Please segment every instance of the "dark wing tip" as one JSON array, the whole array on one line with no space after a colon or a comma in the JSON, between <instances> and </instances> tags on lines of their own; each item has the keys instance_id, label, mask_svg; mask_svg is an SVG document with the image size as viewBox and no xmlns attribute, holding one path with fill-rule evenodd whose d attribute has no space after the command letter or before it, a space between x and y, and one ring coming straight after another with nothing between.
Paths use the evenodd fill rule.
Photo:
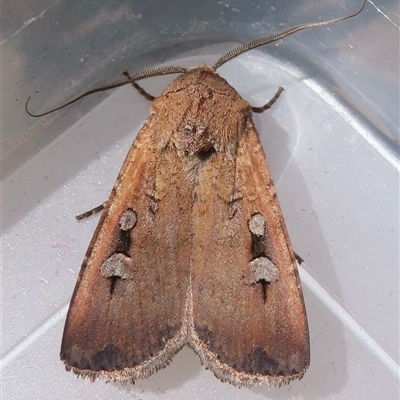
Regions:
<instances>
[{"instance_id":1,"label":"dark wing tip","mask_svg":"<svg viewBox=\"0 0 400 400\"><path fill-rule=\"evenodd\" d=\"M279 387L283 385L302 378L310 363L309 347L306 347L294 352L291 356L283 360L277 360L267 354L264 349L256 346L251 353L241 356L226 354L219 354L215 351L210 350L209 343L201 340L194 333L189 340L189 345L199 356L205 367L213 372L215 376L223 382L228 382L233 385L239 387L249 387L257 385L264 384L270 387Z\"/></svg>"},{"instance_id":2,"label":"dark wing tip","mask_svg":"<svg viewBox=\"0 0 400 400\"><path fill-rule=\"evenodd\" d=\"M73 346L69 346L63 343L60 355L61 359L64 363L67 371L71 371L80 377L89 379L93 381L97 379L102 379L108 382L133 383L137 379L145 379L159 370L169 365L174 355L185 345L187 340L185 335L181 332L168 341L163 349L155 355L151 355L138 362L128 350L118 348L112 344L107 345L104 350L92 351L76 350Z\"/></svg>"}]
</instances>

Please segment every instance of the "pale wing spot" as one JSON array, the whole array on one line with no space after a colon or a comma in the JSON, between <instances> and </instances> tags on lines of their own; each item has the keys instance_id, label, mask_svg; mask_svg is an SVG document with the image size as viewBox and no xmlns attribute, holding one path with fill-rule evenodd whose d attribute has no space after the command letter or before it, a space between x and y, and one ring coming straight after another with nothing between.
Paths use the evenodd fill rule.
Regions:
<instances>
[{"instance_id":1,"label":"pale wing spot","mask_svg":"<svg viewBox=\"0 0 400 400\"><path fill-rule=\"evenodd\" d=\"M132 279L132 259L124 254L122 253L115 253L108 258L101 266L101 275L106 278L118 277L122 279Z\"/></svg>"},{"instance_id":2,"label":"pale wing spot","mask_svg":"<svg viewBox=\"0 0 400 400\"><path fill-rule=\"evenodd\" d=\"M249 229L252 234L256 236L263 236L265 231L265 220L263 216L261 214L257 213L252 216L249 221L248 224Z\"/></svg>"},{"instance_id":3,"label":"pale wing spot","mask_svg":"<svg viewBox=\"0 0 400 400\"><path fill-rule=\"evenodd\" d=\"M131 209L127 209L122 215L119 222L120 228L121 230L125 231L129 231L133 229L136 226L137 222L137 215L135 211Z\"/></svg>"},{"instance_id":4,"label":"pale wing spot","mask_svg":"<svg viewBox=\"0 0 400 400\"><path fill-rule=\"evenodd\" d=\"M276 282L279 278L279 271L275 264L267 257L258 257L250 262L251 275L250 279L250 283L254 283L264 281L268 283L272 283Z\"/></svg>"}]
</instances>

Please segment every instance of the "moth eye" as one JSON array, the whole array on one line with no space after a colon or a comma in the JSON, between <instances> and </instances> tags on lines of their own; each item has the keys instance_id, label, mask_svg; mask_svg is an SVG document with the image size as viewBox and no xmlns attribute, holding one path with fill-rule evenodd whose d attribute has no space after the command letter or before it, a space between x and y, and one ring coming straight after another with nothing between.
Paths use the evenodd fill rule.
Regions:
<instances>
[{"instance_id":1,"label":"moth eye","mask_svg":"<svg viewBox=\"0 0 400 400\"><path fill-rule=\"evenodd\" d=\"M265 231L265 220L263 216L261 214L257 213L252 216L248 222L248 226L251 233L256 236L263 236Z\"/></svg>"},{"instance_id":2,"label":"moth eye","mask_svg":"<svg viewBox=\"0 0 400 400\"><path fill-rule=\"evenodd\" d=\"M254 281L251 283L261 282L259 281L264 281L268 283L273 283L277 281L279 277L279 271L275 264L267 257L259 257L249 262L250 266L252 277L251 281Z\"/></svg>"},{"instance_id":3,"label":"moth eye","mask_svg":"<svg viewBox=\"0 0 400 400\"><path fill-rule=\"evenodd\" d=\"M131 209L127 209L122 215L119 222L120 228L121 230L125 231L129 231L133 229L136 226L137 222L137 215L135 211Z\"/></svg>"}]
</instances>

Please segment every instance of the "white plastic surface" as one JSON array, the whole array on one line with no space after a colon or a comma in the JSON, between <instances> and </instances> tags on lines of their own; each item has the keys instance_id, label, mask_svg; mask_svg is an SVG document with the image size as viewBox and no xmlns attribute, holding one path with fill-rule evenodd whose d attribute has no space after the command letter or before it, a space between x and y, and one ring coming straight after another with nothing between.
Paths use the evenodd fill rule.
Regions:
<instances>
[{"instance_id":1,"label":"white plastic surface","mask_svg":"<svg viewBox=\"0 0 400 400\"><path fill-rule=\"evenodd\" d=\"M253 105L259 106L272 97L279 85L284 85L285 91L272 109L254 117L272 172L293 246L305 262L300 269L310 329L311 345L311 366L302 380L279 389L268 390L264 387L238 389L217 380L210 372L203 369L196 355L190 349L184 348L168 367L148 379L126 386L81 380L66 372L58 357L62 332L69 301L83 257L98 219L94 217L77 223L74 216L103 202L109 194L128 149L149 112L149 103L129 86L116 90L3 181L2 211L3 221L2 250L2 398L7 399L259 399L397 399L399 395L399 159L395 148L383 140L373 115L366 115L361 111L368 109L370 98L353 93L349 70L356 75L372 69L372 64L362 67L366 57L362 47L363 38L354 32L332 50L346 79L335 81L323 80L316 65L316 77L298 66L260 51L253 51L223 66L219 72ZM167 64L187 66L213 62L231 46L225 43L195 50L181 55ZM171 78L160 78L143 84L153 94L158 94ZM399 133L390 129L390 125L398 128L398 119L381 122L394 137ZM383 18L370 2L368 10ZM329 67L322 66L325 74L330 77ZM379 74L379 64L374 67Z\"/></svg>"}]
</instances>

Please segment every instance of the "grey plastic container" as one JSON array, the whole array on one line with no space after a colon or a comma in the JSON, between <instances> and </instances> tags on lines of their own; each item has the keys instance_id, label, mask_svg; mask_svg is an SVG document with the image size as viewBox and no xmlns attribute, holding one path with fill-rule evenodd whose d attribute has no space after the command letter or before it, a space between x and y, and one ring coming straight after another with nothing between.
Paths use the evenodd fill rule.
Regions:
<instances>
[{"instance_id":1,"label":"grey plastic container","mask_svg":"<svg viewBox=\"0 0 400 400\"><path fill-rule=\"evenodd\" d=\"M17 3L5 0L2 7L2 266L2 399L99 398L183 399L282 398L330 399L398 399L399 384L399 4L396 0L369 2L359 17L327 27L304 31L269 46L247 53L223 66L219 72L252 105L264 104L281 84L286 90L272 109L254 117L272 172L293 246L306 261L300 268L310 328L311 342L311 367L302 380L281 389L238 389L219 381L201 367L198 358L188 349L181 350L170 366L148 379L126 386L79 380L65 370L58 356L65 316L79 269L98 216L77 224L73 216L106 200L132 141L149 113L149 103L129 86L93 96L49 116L33 119L24 112L24 102L31 95L30 109L36 113L48 110L99 84L114 80L126 70L132 72L163 64L190 66L213 62L235 45L301 23L329 19L349 14L361 7L361 1L334 2L328 1L160 1L58 2L40 1ZM174 77L165 77L142 81L145 88L156 96Z\"/></svg>"}]
</instances>

